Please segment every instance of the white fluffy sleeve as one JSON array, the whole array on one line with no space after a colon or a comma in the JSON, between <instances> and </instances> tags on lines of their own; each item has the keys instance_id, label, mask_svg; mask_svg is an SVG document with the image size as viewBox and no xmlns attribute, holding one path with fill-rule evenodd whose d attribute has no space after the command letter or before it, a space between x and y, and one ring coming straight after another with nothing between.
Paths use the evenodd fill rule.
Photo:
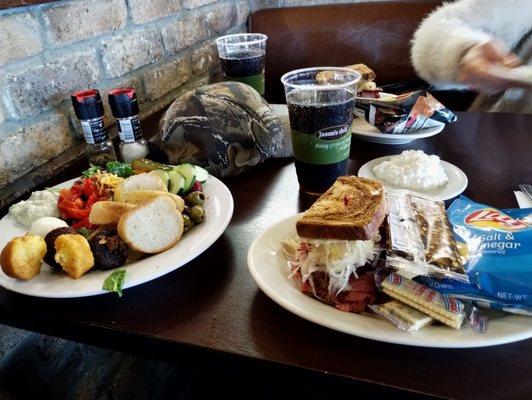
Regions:
<instances>
[{"instance_id":1,"label":"white fluffy sleeve","mask_svg":"<svg viewBox=\"0 0 532 400\"><path fill-rule=\"evenodd\" d=\"M419 76L428 81L441 87L464 88L456 82L457 66L464 52L471 46L495 38L505 44L510 50L530 28L531 24L530 0L459 0L452 3L445 4L425 18L416 32L412 41L411 58L414 67Z\"/></svg>"}]
</instances>

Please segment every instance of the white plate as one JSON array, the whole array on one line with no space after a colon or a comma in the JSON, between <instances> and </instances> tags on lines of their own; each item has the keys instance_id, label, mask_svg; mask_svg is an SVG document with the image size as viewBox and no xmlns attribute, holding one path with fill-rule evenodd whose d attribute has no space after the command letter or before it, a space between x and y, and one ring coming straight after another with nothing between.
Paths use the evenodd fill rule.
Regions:
<instances>
[{"instance_id":1,"label":"white plate","mask_svg":"<svg viewBox=\"0 0 532 400\"><path fill-rule=\"evenodd\" d=\"M204 223L195 227L190 231L172 248L162 253L153 255L123 267L127 271L123 288L126 289L150 281L175 270L198 256L213 244L225 230L232 216L233 210L233 200L229 189L220 181L210 175L203 189L206 196L205 208L207 217ZM63 298L82 297L109 293L102 289L103 282L112 271L92 271L78 279L72 279L65 275L53 272L48 265L44 264L39 275L28 281L20 281L9 277L0 270L0 285L8 290L32 296L51 298ZM4 247L12 238L23 235L27 232L27 228L19 224L8 214L0 222L0 248ZM70 187L76 178L57 186L58 187Z\"/></svg>"},{"instance_id":2,"label":"white plate","mask_svg":"<svg viewBox=\"0 0 532 400\"><path fill-rule=\"evenodd\" d=\"M288 267L280 252L280 240L296 236L295 221L301 215L296 215L284 219L272 226L255 239L248 252L248 267L255 281L264 293L283 308L307 320L332 329L360 337L390 343L426 347L455 348L482 347L514 342L532 337L532 317L508 314L490 320L486 334L475 333L465 328L457 331L440 325L430 326L412 334L401 331L380 317L368 313L354 314L340 311L300 292L296 282L288 277Z\"/></svg>"},{"instance_id":3,"label":"white plate","mask_svg":"<svg viewBox=\"0 0 532 400\"><path fill-rule=\"evenodd\" d=\"M435 127L422 130L414 134L385 134L381 132L376 128L362 119L355 117L352 126L352 132L353 136L366 141L384 144L397 145L409 143L417 139L433 136L441 132L444 128L444 126ZM284 127L290 133L290 126L287 106L284 104L270 104L275 113L280 117Z\"/></svg>"},{"instance_id":4,"label":"white plate","mask_svg":"<svg viewBox=\"0 0 532 400\"><path fill-rule=\"evenodd\" d=\"M464 172L457 167L445 161L441 160L442 167L450 180L442 187L424 191L418 190L417 191L437 198L444 201L455 197L462 193L466 188L468 184L468 179ZM394 185L386 181L376 177L372 169L381 162L390 160L393 156L385 156L373 160L361 166L358 172L358 176L361 177L373 179L379 181L387 188L404 189Z\"/></svg>"},{"instance_id":5,"label":"white plate","mask_svg":"<svg viewBox=\"0 0 532 400\"><path fill-rule=\"evenodd\" d=\"M389 134L380 132L377 128L360 118L354 118L352 126L352 132L353 136L366 141L384 144L397 145L409 143L417 139L433 136L439 133L444 129L444 125L425 129L413 134Z\"/></svg>"}]
</instances>

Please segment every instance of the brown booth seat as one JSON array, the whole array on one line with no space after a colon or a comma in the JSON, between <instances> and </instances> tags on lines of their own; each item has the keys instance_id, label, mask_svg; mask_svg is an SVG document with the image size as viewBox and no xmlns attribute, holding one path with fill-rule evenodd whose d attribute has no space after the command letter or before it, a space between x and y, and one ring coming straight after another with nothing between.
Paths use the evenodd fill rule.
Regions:
<instances>
[{"instance_id":1,"label":"brown booth seat","mask_svg":"<svg viewBox=\"0 0 532 400\"><path fill-rule=\"evenodd\" d=\"M421 20L443 1L423 0L420 1L389 1L305 7L281 8L259 10L251 15L249 21L249 32L268 34L266 58L266 99L271 103L285 103L284 92L280 79L283 74L294 69L316 66L342 66L361 62L367 64L376 72L378 85L391 85L387 90L393 92L397 92L429 86L416 75L410 61L410 41ZM436 96L450 108L457 110L465 109L474 96L470 93L454 93L450 97L445 93L439 92Z\"/></svg>"}]
</instances>

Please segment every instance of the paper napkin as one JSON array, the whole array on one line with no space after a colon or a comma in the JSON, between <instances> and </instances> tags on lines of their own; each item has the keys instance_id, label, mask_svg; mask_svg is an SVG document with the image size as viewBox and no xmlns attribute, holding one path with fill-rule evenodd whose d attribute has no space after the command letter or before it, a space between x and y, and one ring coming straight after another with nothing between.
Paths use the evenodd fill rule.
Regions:
<instances>
[{"instance_id":1,"label":"paper napkin","mask_svg":"<svg viewBox=\"0 0 532 400\"><path fill-rule=\"evenodd\" d=\"M532 207L532 202L523 192L519 191L514 191L515 196L518 204L520 208L528 208Z\"/></svg>"}]
</instances>

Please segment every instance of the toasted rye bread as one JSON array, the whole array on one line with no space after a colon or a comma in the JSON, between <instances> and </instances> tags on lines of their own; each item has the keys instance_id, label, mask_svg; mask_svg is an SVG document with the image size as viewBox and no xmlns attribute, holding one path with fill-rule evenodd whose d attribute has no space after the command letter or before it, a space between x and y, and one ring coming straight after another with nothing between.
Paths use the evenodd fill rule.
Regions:
<instances>
[{"instance_id":1,"label":"toasted rye bread","mask_svg":"<svg viewBox=\"0 0 532 400\"><path fill-rule=\"evenodd\" d=\"M132 203L109 201L100 201L95 203L92 207L89 217L89 223L97 225L116 225L123 214L128 211L134 209L137 205Z\"/></svg>"},{"instance_id":2,"label":"toasted rye bread","mask_svg":"<svg viewBox=\"0 0 532 400\"><path fill-rule=\"evenodd\" d=\"M134 209L125 213L120 219L117 228L120 237L133 249L144 253L158 253L166 250L170 248L181 238L184 228L184 223L182 215L176 209L175 204L172 200L165 196L161 195L140 205Z\"/></svg>"},{"instance_id":3,"label":"toasted rye bread","mask_svg":"<svg viewBox=\"0 0 532 400\"><path fill-rule=\"evenodd\" d=\"M376 75L374 71L364 64L360 63L344 67L349 69L354 70L361 74L361 78L357 86L357 91L359 92L363 90L376 90L377 88L376 84L372 81L375 79ZM326 84L328 83L332 84L336 82L336 80L340 78L335 71L326 70L319 72L316 76L316 81L320 84Z\"/></svg>"},{"instance_id":4,"label":"toasted rye bread","mask_svg":"<svg viewBox=\"0 0 532 400\"><path fill-rule=\"evenodd\" d=\"M372 82L376 77L376 75L374 71L364 64L360 63L352 65L350 65L345 67L354 70L360 73L361 75L361 82L364 81L365 83L370 82Z\"/></svg>"},{"instance_id":5,"label":"toasted rye bread","mask_svg":"<svg viewBox=\"0 0 532 400\"><path fill-rule=\"evenodd\" d=\"M312 205L296 223L297 235L306 238L344 240L371 240L376 236L379 227L383 221L386 214L386 206L384 188L378 181L352 176L342 176Z\"/></svg>"}]
</instances>

